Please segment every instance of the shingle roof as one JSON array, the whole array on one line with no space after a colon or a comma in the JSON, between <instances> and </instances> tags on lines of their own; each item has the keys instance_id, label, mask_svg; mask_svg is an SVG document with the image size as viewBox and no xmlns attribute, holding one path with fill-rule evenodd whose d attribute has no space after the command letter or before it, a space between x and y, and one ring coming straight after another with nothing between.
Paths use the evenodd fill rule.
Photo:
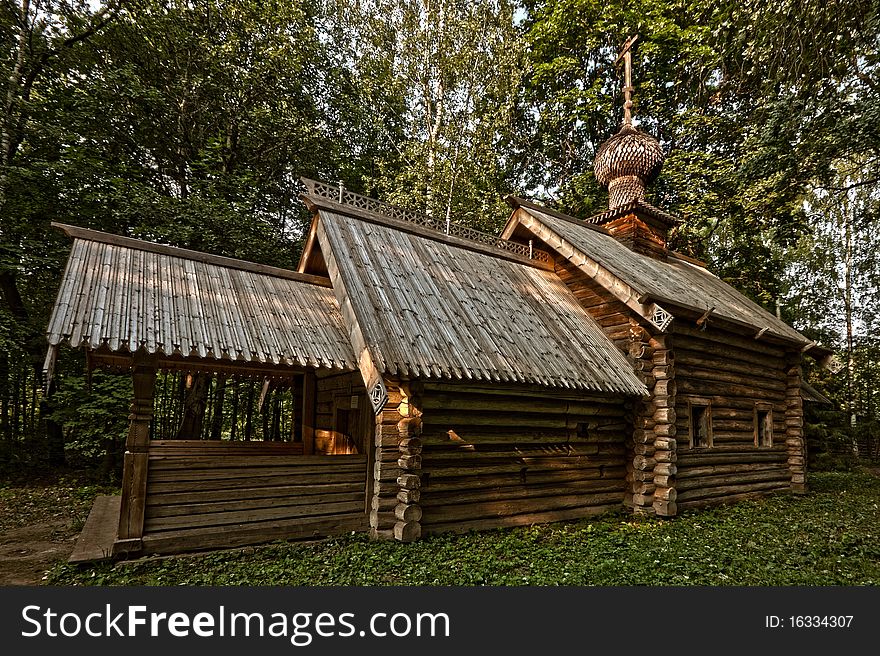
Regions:
<instances>
[{"instance_id":1,"label":"shingle roof","mask_svg":"<svg viewBox=\"0 0 880 656\"><path fill-rule=\"evenodd\" d=\"M711 314L753 327L757 331L767 328L770 334L805 345L811 343L808 339L704 268L673 257L665 262L634 252L608 234L582 222L549 214L524 205L523 210L528 212L540 222L587 257L600 264L631 287L644 298L653 300L661 304L677 305L701 311L715 307Z\"/></svg>"},{"instance_id":2,"label":"shingle roof","mask_svg":"<svg viewBox=\"0 0 880 656\"><path fill-rule=\"evenodd\" d=\"M328 283L303 274L67 226L59 226L75 239L48 328L48 341L52 347L65 341L94 350L105 348L113 352L134 352L141 348L151 354L310 367L356 370L356 360L344 329L336 299Z\"/></svg>"},{"instance_id":3,"label":"shingle roof","mask_svg":"<svg viewBox=\"0 0 880 656\"><path fill-rule=\"evenodd\" d=\"M346 293L377 369L383 373L409 377L466 379L527 383L555 387L639 394L647 392L627 361L553 272L458 245L438 234L437 239L399 229L372 216L369 221L318 207L325 242L320 245L333 253Z\"/></svg>"}]
</instances>

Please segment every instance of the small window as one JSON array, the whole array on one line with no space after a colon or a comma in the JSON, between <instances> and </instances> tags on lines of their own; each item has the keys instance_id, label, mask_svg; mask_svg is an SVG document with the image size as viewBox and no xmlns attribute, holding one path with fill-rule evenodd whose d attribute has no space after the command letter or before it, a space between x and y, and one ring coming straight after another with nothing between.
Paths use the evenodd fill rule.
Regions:
<instances>
[{"instance_id":1,"label":"small window","mask_svg":"<svg viewBox=\"0 0 880 656\"><path fill-rule=\"evenodd\" d=\"M688 412L689 416L689 426L690 448L705 448L713 446L711 407L709 403L703 404L696 402L689 402Z\"/></svg>"},{"instance_id":2,"label":"small window","mask_svg":"<svg viewBox=\"0 0 880 656\"><path fill-rule=\"evenodd\" d=\"M755 445L759 447L773 447L773 425L772 408L768 407L762 407L756 405L754 415Z\"/></svg>"}]
</instances>

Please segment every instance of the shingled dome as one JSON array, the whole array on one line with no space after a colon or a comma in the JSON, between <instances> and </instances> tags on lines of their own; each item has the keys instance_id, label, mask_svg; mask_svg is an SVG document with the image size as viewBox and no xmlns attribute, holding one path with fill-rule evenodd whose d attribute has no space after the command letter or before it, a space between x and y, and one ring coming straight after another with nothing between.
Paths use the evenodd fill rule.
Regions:
<instances>
[{"instance_id":1,"label":"shingled dome","mask_svg":"<svg viewBox=\"0 0 880 656\"><path fill-rule=\"evenodd\" d=\"M659 143L656 139L638 130L625 122L620 131L599 147L594 164L594 169L597 180L609 189L609 210L637 200L645 199L645 186L658 177L664 159L664 155Z\"/></svg>"}]
</instances>

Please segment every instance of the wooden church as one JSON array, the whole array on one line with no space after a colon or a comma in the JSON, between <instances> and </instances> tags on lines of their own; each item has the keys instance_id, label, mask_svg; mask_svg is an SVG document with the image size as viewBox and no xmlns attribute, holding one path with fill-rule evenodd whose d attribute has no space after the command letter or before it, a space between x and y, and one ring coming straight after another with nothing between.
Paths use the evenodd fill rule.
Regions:
<instances>
[{"instance_id":1,"label":"wooden church","mask_svg":"<svg viewBox=\"0 0 880 656\"><path fill-rule=\"evenodd\" d=\"M609 191L609 210L582 221L520 198L509 198L514 211L499 237L445 223L323 183L306 180L305 202L314 218L297 272L66 226L74 243L48 330L50 371L60 344L85 348L90 364L130 371L135 385L121 497L106 504L114 555L165 553L366 531L375 537L410 541L427 534L577 519L625 506L636 513L672 517L681 511L782 490L805 491L802 356L830 357L823 349L713 275L702 263L667 249L667 235L678 219L644 201L645 187L658 175L664 156L657 141L633 127L628 96L624 124L598 151L594 172ZM289 435L282 441L151 439L157 376L166 371L244 377L289 386L294 400Z\"/></svg>"}]
</instances>

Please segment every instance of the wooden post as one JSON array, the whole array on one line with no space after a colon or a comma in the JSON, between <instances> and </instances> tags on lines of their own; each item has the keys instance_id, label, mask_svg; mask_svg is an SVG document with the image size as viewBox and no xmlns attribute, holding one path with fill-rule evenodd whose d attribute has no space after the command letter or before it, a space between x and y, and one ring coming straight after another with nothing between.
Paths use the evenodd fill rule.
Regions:
<instances>
[{"instance_id":1,"label":"wooden post","mask_svg":"<svg viewBox=\"0 0 880 656\"><path fill-rule=\"evenodd\" d=\"M803 405L801 388L802 374L801 363L802 355L798 352L786 354L786 374L787 378L785 423L786 427L785 437L787 450L789 469L791 473L791 488L794 493L806 493L807 489L805 477L806 465L806 451L803 430Z\"/></svg>"},{"instance_id":2,"label":"wooden post","mask_svg":"<svg viewBox=\"0 0 880 656\"><path fill-rule=\"evenodd\" d=\"M114 545L114 553L130 553L140 551L142 544L147 487L149 452L149 435L153 412L154 391L157 368L155 358L136 355L133 359L132 373L134 397L129 418L130 422L124 457L122 490L120 515L117 539Z\"/></svg>"},{"instance_id":3,"label":"wooden post","mask_svg":"<svg viewBox=\"0 0 880 656\"><path fill-rule=\"evenodd\" d=\"M302 429L303 451L304 455L310 455L314 454L315 421L316 407L316 396L315 398L316 384L315 375L313 371L308 371L303 375L302 398Z\"/></svg>"}]
</instances>

